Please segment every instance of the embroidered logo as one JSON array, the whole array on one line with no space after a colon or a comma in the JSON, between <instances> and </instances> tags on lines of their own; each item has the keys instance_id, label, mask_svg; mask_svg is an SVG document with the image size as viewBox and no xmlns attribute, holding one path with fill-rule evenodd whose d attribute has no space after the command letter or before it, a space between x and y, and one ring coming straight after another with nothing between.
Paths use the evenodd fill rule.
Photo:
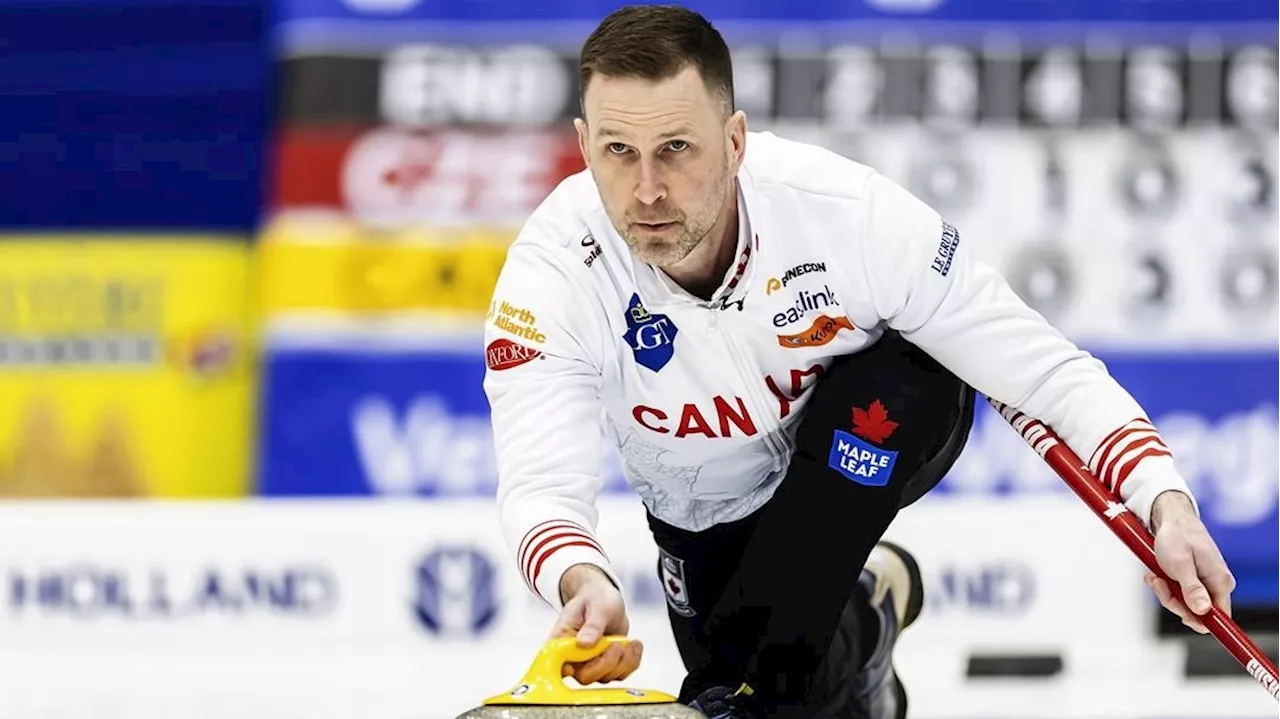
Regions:
<instances>
[{"instance_id":1,"label":"embroidered logo","mask_svg":"<svg viewBox=\"0 0 1280 719\"><path fill-rule=\"evenodd\" d=\"M651 314L644 308L638 294L632 294L625 316L628 329L623 336L632 350L637 363L655 372L659 371L672 359L674 352L674 341L679 331L666 314Z\"/></svg>"},{"instance_id":2,"label":"embroidered logo","mask_svg":"<svg viewBox=\"0 0 1280 719\"><path fill-rule=\"evenodd\" d=\"M827 465L852 481L867 486L885 486L889 482L898 453L875 446L891 436L900 424L889 419L888 413L882 402L875 399L867 409L852 408L852 433L837 429L834 433Z\"/></svg>"},{"instance_id":3,"label":"embroidered logo","mask_svg":"<svg viewBox=\"0 0 1280 719\"><path fill-rule=\"evenodd\" d=\"M898 423L889 419L887 410L879 399L873 401L868 409L854 407L852 411L853 433L858 436L877 444L881 444L898 428Z\"/></svg>"},{"instance_id":4,"label":"embroidered logo","mask_svg":"<svg viewBox=\"0 0 1280 719\"><path fill-rule=\"evenodd\" d=\"M946 277L951 268L953 258L960 242L960 235L957 229L948 222L944 221L937 253L931 264L931 268L941 276Z\"/></svg>"},{"instance_id":5,"label":"embroidered logo","mask_svg":"<svg viewBox=\"0 0 1280 719\"><path fill-rule=\"evenodd\" d=\"M485 349L486 366L493 371L500 371L510 369L526 363L541 356L541 352L503 338L492 341Z\"/></svg>"},{"instance_id":6,"label":"embroidered logo","mask_svg":"<svg viewBox=\"0 0 1280 719\"><path fill-rule=\"evenodd\" d=\"M684 569L684 561L660 549L660 578L662 582L668 605L674 612L682 616L692 617L695 613L689 598Z\"/></svg>"},{"instance_id":7,"label":"embroidered logo","mask_svg":"<svg viewBox=\"0 0 1280 719\"><path fill-rule=\"evenodd\" d=\"M809 347L826 345L832 341L841 329L855 330L854 326L846 316L834 318L824 314L815 319L809 328L802 332L790 335L779 335L777 339L780 346L787 348Z\"/></svg>"}]
</instances>

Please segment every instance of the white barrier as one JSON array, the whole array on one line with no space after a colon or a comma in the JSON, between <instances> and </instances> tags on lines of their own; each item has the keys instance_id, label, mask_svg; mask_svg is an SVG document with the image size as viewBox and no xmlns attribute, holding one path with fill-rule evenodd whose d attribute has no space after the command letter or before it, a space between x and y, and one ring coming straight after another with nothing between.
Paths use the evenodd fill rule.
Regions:
<instances>
[{"instance_id":1,"label":"white barrier","mask_svg":"<svg viewBox=\"0 0 1280 719\"><path fill-rule=\"evenodd\" d=\"M518 679L549 630L554 614L525 588L499 536L491 502L376 500L220 503L32 503L0 505L0 677L0 716L189 717L349 717L398 719L451 717ZM922 502L903 513L888 534L917 554L930 589L924 615L904 637L896 661L913 697L913 717L1040 716L1052 705L1064 716L1096 716L1084 686L1150 687L1125 698L1133 707L1171 717L1191 708L1171 656L1152 644L1140 567L1088 512L1068 496L994 502L945 498ZM626 585L633 634L647 643L644 665L627 683L675 692L684 673L666 623L665 600L655 574L657 556L637 500L614 497L602 501L599 536ZM973 651L1064 653L1067 676L1025 685L1042 687L1022 700L964 678L964 659ZM1267 698L1243 680L1214 700L1213 717L1258 716ZM1046 706L1045 696L1081 695Z\"/></svg>"}]
</instances>

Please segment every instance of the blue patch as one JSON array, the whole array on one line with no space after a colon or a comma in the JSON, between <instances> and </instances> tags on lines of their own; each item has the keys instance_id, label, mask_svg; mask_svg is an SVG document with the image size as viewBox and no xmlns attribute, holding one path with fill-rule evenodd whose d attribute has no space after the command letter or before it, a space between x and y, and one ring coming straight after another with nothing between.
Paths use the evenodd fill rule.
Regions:
<instances>
[{"instance_id":1,"label":"blue patch","mask_svg":"<svg viewBox=\"0 0 1280 719\"><path fill-rule=\"evenodd\" d=\"M835 430L829 457L829 467L839 472L848 479L860 484L870 486L885 486L889 481L898 452L881 449L849 433L839 430Z\"/></svg>"},{"instance_id":2,"label":"blue patch","mask_svg":"<svg viewBox=\"0 0 1280 719\"><path fill-rule=\"evenodd\" d=\"M625 314L628 331L622 336L632 349L637 363L655 372L660 370L672 359L674 352L674 343L678 330L672 321L665 314L651 314L643 307L638 294L633 294Z\"/></svg>"}]
</instances>

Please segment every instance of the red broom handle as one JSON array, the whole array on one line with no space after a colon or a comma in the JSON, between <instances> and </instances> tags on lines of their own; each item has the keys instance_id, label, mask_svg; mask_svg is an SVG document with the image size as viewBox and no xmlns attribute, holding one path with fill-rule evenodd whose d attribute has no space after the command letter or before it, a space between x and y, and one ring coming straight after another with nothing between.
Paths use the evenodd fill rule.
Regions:
<instances>
[{"instance_id":1,"label":"red broom handle","mask_svg":"<svg viewBox=\"0 0 1280 719\"><path fill-rule=\"evenodd\" d=\"M1089 507L1128 547L1151 572L1166 580L1175 597L1182 598L1178 584L1167 576L1157 562L1153 537L1139 519L1129 512L1120 499L1097 478L1071 449L1044 423L1000 402L987 398L989 402L999 413ZM1276 666L1224 611L1215 606L1201 620L1209 631L1219 642L1273 698L1280 700Z\"/></svg>"}]
</instances>

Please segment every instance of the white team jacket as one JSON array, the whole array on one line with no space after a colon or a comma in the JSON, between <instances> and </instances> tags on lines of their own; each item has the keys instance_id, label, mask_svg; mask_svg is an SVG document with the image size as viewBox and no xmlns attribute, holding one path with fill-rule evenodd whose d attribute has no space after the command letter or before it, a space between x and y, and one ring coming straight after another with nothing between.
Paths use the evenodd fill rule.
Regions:
<instances>
[{"instance_id":1,"label":"white team jacket","mask_svg":"<svg viewBox=\"0 0 1280 719\"><path fill-rule=\"evenodd\" d=\"M1073 345L1016 296L997 272L972 258L968 243L938 213L874 170L815 146L785 140L768 133L749 133L741 172L739 259L710 303L686 293L655 268L636 259L610 225L588 171L566 179L531 216L510 250L496 287L485 328L486 375L499 472L498 504L502 531L530 588L559 610L559 576L574 563L594 563L618 581L593 533L597 518L594 504L601 482L602 434L616 442L628 482L658 518L694 531L747 515L768 500L786 470L796 429L820 373L836 356L858 352L893 327L982 393L1045 421L1109 484L1118 486L1127 506L1148 523L1153 499L1165 489L1188 490L1162 441L1135 400L1110 377L1101 363Z\"/></svg>"}]
</instances>

